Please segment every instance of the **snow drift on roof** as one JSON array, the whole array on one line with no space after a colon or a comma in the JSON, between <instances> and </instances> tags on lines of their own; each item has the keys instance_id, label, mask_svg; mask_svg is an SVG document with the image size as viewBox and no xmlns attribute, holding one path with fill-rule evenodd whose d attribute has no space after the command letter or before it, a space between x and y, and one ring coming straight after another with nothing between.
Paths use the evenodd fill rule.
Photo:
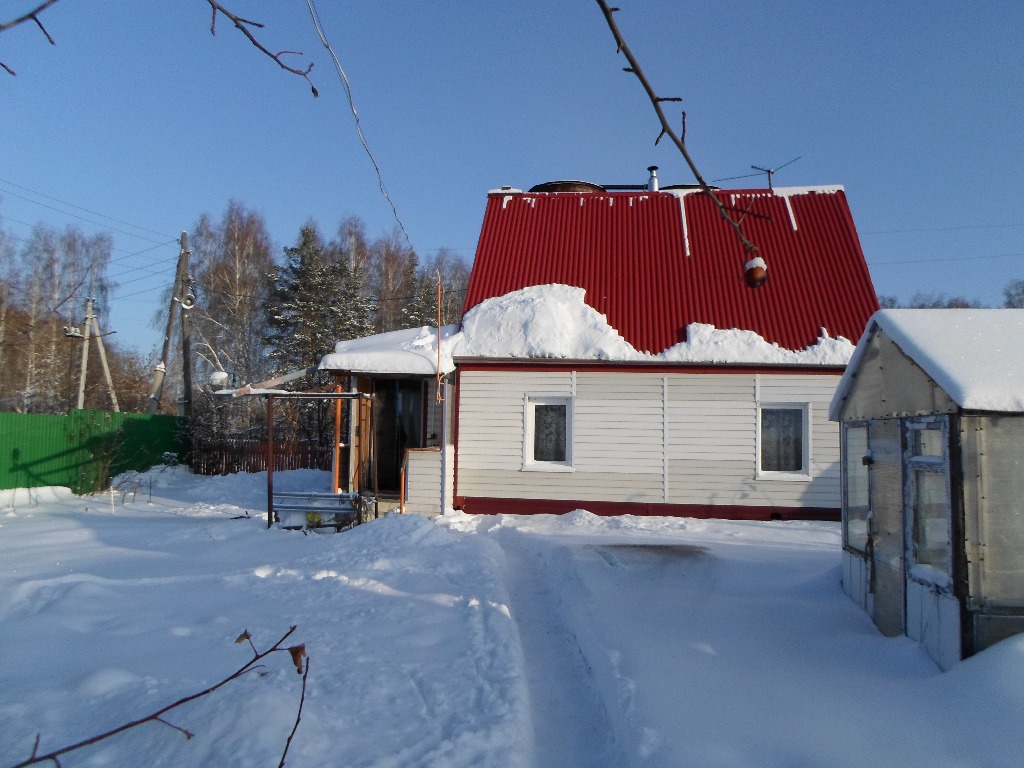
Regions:
<instances>
[{"instance_id":1,"label":"snow drift on roof","mask_svg":"<svg viewBox=\"0 0 1024 768\"><path fill-rule=\"evenodd\" d=\"M438 370L438 330L431 327L420 327L337 342L334 353L326 355L319 364L320 370L339 370L362 373L434 375ZM446 372L454 368L444 342L458 330L456 325L442 327L441 371Z\"/></svg>"},{"instance_id":2,"label":"snow drift on roof","mask_svg":"<svg viewBox=\"0 0 1024 768\"><path fill-rule=\"evenodd\" d=\"M585 302L585 289L562 285L532 286L484 301L465 314L461 331L455 334L453 325L442 329L441 374L454 370L453 358L598 360L618 362L754 364L829 366L846 366L855 347L846 338L833 339L822 329L818 343L803 350L788 350L765 340L752 331L715 329L712 325L694 323L687 327L687 341L673 346L657 355L637 351L608 323L607 318ZM334 353L324 357L320 369L386 373L435 374L437 370L437 331L429 327L339 342Z\"/></svg>"},{"instance_id":3,"label":"snow drift on roof","mask_svg":"<svg viewBox=\"0 0 1024 768\"><path fill-rule=\"evenodd\" d=\"M640 354L609 325L605 316L584 302L584 289L561 285L527 287L483 302L467 312L463 319L463 330L452 342L452 355L462 357L532 358L625 360L639 358Z\"/></svg>"},{"instance_id":4,"label":"snow drift on roof","mask_svg":"<svg viewBox=\"0 0 1024 768\"><path fill-rule=\"evenodd\" d=\"M879 328L963 409L1020 413L1024 409L1024 309L888 309L876 312L871 318L833 400L832 411L838 414L839 405L848 392L872 334Z\"/></svg>"}]
</instances>

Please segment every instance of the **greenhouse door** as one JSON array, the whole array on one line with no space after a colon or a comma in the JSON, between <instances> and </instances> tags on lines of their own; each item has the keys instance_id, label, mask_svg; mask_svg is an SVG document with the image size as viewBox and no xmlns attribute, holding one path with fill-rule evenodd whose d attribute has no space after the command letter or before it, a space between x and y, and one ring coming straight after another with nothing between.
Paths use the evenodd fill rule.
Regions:
<instances>
[{"instance_id":1,"label":"greenhouse door","mask_svg":"<svg viewBox=\"0 0 1024 768\"><path fill-rule=\"evenodd\" d=\"M871 452L870 479L872 520L871 527L873 618L880 631L887 636L904 635L906 622L904 559L905 545L902 470L903 461L900 423L898 419L871 421L869 428Z\"/></svg>"}]
</instances>

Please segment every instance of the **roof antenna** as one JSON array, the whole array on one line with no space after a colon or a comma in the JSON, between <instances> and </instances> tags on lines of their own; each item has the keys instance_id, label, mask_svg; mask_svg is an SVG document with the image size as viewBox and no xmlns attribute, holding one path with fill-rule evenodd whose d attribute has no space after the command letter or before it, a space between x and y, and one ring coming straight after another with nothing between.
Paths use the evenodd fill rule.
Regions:
<instances>
[{"instance_id":1,"label":"roof antenna","mask_svg":"<svg viewBox=\"0 0 1024 768\"><path fill-rule=\"evenodd\" d=\"M763 168L755 165L751 165L751 168L767 175L768 179L768 189L772 191L773 187L772 181L774 173L799 160L803 156L799 156L785 163L784 164L773 169Z\"/></svg>"}]
</instances>

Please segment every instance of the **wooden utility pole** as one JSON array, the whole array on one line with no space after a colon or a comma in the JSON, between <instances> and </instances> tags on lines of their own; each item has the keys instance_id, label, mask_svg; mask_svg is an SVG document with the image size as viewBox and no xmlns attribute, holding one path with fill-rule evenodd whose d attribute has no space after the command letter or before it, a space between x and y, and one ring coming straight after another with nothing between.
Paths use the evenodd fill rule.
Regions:
<instances>
[{"instance_id":1,"label":"wooden utility pole","mask_svg":"<svg viewBox=\"0 0 1024 768\"><path fill-rule=\"evenodd\" d=\"M183 295L181 299L182 312L181 319L182 347L182 362L183 384L182 396L179 400L178 416L185 418L190 424L192 415L192 356L191 352L190 311L194 306L195 298L191 291L191 279L188 279L188 285L183 285ZM186 235L182 232L182 241L184 246Z\"/></svg>"},{"instance_id":2,"label":"wooden utility pole","mask_svg":"<svg viewBox=\"0 0 1024 768\"><path fill-rule=\"evenodd\" d=\"M176 311L176 305L180 302L179 295L183 289L188 271L187 233L183 231L181 235L181 245L174 284L172 289L167 326L163 343L161 358L154 370L152 386L149 396L148 413L153 414L158 411L162 394L168 361Z\"/></svg>"}]
</instances>

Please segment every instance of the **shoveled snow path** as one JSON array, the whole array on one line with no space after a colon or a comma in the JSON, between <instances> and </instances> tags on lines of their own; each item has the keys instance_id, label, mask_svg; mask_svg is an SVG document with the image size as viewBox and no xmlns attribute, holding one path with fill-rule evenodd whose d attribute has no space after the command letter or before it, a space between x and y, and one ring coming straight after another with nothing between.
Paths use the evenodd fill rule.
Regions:
<instances>
[{"instance_id":1,"label":"shoveled snow path","mask_svg":"<svg viewBox=\"0 0 1024 768\"><path fill-rule=\"evenodd\" d=\"M550 542L506 529L494 538L501 544L507 562L506 583L512 616L516 623L525 660L535 743L535 768L560 768L565 765L586 768L621 766L623 762L603 701L592 682L592 671L581 650L575 634L564 623L565 610L559 588L566 571L555 562L569 559L568 552Z\"/></svg>"}]
</instances>

